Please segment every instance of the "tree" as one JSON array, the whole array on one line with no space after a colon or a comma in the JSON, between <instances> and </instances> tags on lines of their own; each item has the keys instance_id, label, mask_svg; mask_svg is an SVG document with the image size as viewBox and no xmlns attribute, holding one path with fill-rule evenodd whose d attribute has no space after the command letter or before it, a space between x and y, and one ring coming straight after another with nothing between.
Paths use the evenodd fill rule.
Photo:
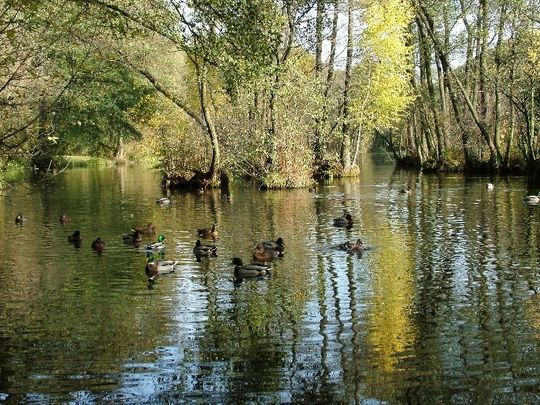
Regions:
<instances>
[{"instance_id":1,"label":"tree","mask_svg":"<svg viewBox=\"0 0 540 405\"><path fill-rule=\"evenodd\" d=\"M362 33L360 42L361 46L359 61L354 71L353 99L351 109L356 136L356 145L352 163L357 165L359 150L369 150L375 131L388 140L392 130L396 129L404 117L410 104L414 99L410 83L412 69L411 48L409 44L409 33L408 29L412 16L411 10L406 1L400 0L370 1L363 15L363 22L366 27Z\"/></svg>"},{"instance_id":2,"label":"tree","mask_svg":"<svg viewBox=\"0 0 540 405\"><path fill-rule=\"evenodd\" d=\"M272 64L272 60L279 37L279 29L280 25L275 4L267 0L253 0L248 2L236 0L219 1L215 0L199 0L188 3L181 1L155 1L144 4L137 4L130 2L110 2L98 0L91 0L86 3L111 13L118 18L123 18L138 29L157 34L171 42L177 50L185 53L194 70L197 79L198 107L194 109L181 97L158 81L154 74L145 67L132 62L129 65L144 76L161 94L169 99L195 121L209 140L212 152L209 168L205 173L198 173L188 182L204 187L214 181L220 165L220 149L217 129L214 120L215 112L212 107L208 90L209 79L214 75L218 77L222 87L231 97L244 82L264 73ZM185 184L185 179L167 178L168 183L172 185L176 183Z\"/></svg>"}]
</instances>

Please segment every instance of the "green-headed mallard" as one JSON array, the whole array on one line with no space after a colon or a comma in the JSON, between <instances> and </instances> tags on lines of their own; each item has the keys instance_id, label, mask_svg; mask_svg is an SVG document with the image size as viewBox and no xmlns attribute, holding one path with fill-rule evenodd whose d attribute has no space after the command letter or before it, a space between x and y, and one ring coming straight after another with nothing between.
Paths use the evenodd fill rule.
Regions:
<instances>
[{"instance_id":1,"label":"green-headed mallard","mask_svg":"<svg viewBox=\"0 0 540 405\"><path fill-rule=\"evenodd\" d=\"M216 229L216 224L213 224L211 228L202 228L197 230L197 233L199 237L207 239L216 239L218 235L218 233Z\"/></svg>"},{"instance_id":2,"label":"green-headed mallard","mask_svg":"<svg viewBox=\"0 0 540 405\"><path fill-rule=\"evenodd\" d=\"M254 262L261 263L269 262L278 257L280 254L278 251L270 249L265 249L264 245L261 243L256 246L253 252L253 253L252 257Z\"/></svg>"},{"instance_id":3,"label":"green-headed mallard","mask_svg":"<svg viewBox=\"0 0 540 405\"><path fill-rule=\"evenodd\" d=\"M540 203L540 192L536 195L530 195L523 197L523 201L531 205L536 205Z\"/></svg>"},{"instance_id":4,"label":"green-headed mallard","mask_svg":"<svg viewBox=\"0 0 540 405\"><path fill-rule=\"evenodd\" d=\"M157 203L161 205L168 205L172 202L171 201L168 197L161 197L156 200Z\"/></svg>"},{"instance_id":5,"label":"green-headed mallard","mask_svg":"<svg viewBox=\"0 0 540 405\"><path fill-rule=\"evenodd\" d=\"M203 245L200 240L196 240L196 244L193 250L194 253L197 258L206 257L217 256L217 246L213 245Z\"/></svg>"},{"instance_id":6,"label":"green-headed mallard","mask_svg":"<svg viewBox=\"0 0 540 405\"><path fill-rule=\"evenodd\" d=\"M157 239L157 242L150 243L146 246L146 250L153 251L160 251L165 249L165 242L164 244L165 237L164 235L160 234Z\"/></svg>"},{"instance_id":7,"label":"green-headed mallard","mask_svg":"<svg viewBox=\"0 0 540 405\"><path fill-rule=\"evenodd\" d=\"M146 226L133 229L138 232L140 233L138 234L145 235L155 235L156 231L155 227L152 223L148 223Z\"/></svg>"},{"instance_id":8,"label":"green-headed mallard","mask_svg":"<svg viewBox=\"0 0 540 405\"><path fill-rule=\"evenodd\" d=\"M24 224L27 220L26 217L24 217L22 213L20 213L16 216L15 221L15 223L20 225Z\"/></svg>"},{"instance_id":9,"label":"green-headed mallard","mask_svg":"<svg viewBox=\"0 0 540 405\"><path fill-rule=\"evenodd\" d=\"M281 257L284 253L284 242L282 237L278 237L276 241L275 242L271 241L263 241L262 244L265 250L270 250L277 251Z\"/></svg>"},{"instance_id":10,"label":"green-headed mallard","mask_svg":"<svg viewBox=\"0 0 540 405\"><path fill-rule=\"evenodd\" d=\"M131 232L122 236L123 240L124 243L129 244L139 244L141 241L141 237L139 232L135 229L134 228Z\"/></svg>"},{"instance_id":11,"label":"green-headed mallard","mask_svg":"<svg viewBox=\"0 0 540 405\"><path fill-rule=\"evenodd\" d=\"M97 239L92 242L91 247L93 250L99 253L103 251L105 244L103 240L99 237Z\"/></svg>"},{"instance_id":12,"label":"green-headed mallard","mask_svg":"<svg viewBox=\"0 0 540 405\"><path fill-rule=\"evenodd\" d=\"M77 230L73 232L73 234L68 236L68 242L76 244L82 242L82 237L79 230Z\"/></svg>"},{"instance_id":13,"label":"green-headed mallard","mask_svg":"<svg viewBox=\"0 0 540 405\"><path fill-rule=\"evenodd\" d=\"M155 260L155 257L153 253L149 252L147 255L147 262L145 268L145 272L147 276L149 281L153 281L157 276L165 274L169 274L175 272L178 263L177 261L163 260Z\"/></svg>"},{"instance_id":14,"label":"green-headed mallard","mask_svg":"<svg viewBox=\"0 0 540 405\"><path fill-rule=\"evenodd\" d=\"M231 263L235 265L234 274L237 279L243 278L256 277L263 276L270 273L271 266L267 265L257 264L246 264L245 266L240 258L233 258Z\"/></svg>"},{"instance_id":15,"label":"green-headed mallard","mask_svg":"<svg viewBox=\"0 0 540 405\"><path fill-rule=\"evenodd\" d=\"M347 213L344 217L335 218L333 224L338 227L352 227L353 224L353 220L351 214Z\"/></svg>"}]
</instances>

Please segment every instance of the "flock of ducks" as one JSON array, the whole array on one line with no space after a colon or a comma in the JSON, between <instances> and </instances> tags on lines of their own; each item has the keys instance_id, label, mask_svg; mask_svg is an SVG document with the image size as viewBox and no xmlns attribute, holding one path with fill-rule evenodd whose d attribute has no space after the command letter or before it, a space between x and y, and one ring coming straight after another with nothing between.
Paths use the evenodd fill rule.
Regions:
<instances>
[{"instance_id":1,"label":"flock of ducks","mask_svg":"<svg viewBox=\"0 0 540 405\"><path fill-rule=\"evenodd\" d=\"M234 275L237 280L245 278L264 276L270 274L272 260L284 257L285 247L283 237L279 237L274 241L263 241L255 246L252 252L252 263L244 264L241 258L236 257L231 260L234 266ZM145 271L149 282L153 282L159 275L175 272L179 262L175 260L164 260L165 236L160 234L155 242L147 243L146 248L147 253ZM193 252L198 262L203 258L217 257L216 241L218 237L217 225L213 224L210 228L196 229L198 238L193 249ZM130 233L124 234L122 238L124 243L136 246L142 244L142 236L153 237L156 233L156 228L151 222L142 227L132 229ZM361 255L364 251L369 249L359 237L356 241L339 244L337 249L353 254ZM342 217L334 218L333 226L351 229L354 223L351 213L346 213ZM79 230L75 230L68 238L68 242L79 248L82 244L83 239ZM91 244L91 248L99 254L103 252L106 243L98 236ZM536 195L528 195L523 197L523 201L531 205L540 204L540 192ZM20 212L15 219L15 223L21 225L28 221ZM71 217L63 213L59 217L60 223L65 224L71 222ZM157 199L157 204L168 205L171 201L167 196ZM493 190L495 186L491 183L486 183L487 190ZM400 190L400 193L408 194L412 191L408 188ZM205 243L200 239L213 240L212 244ZM156 259L156 255L162 257Z\"/></svg>"}]
</instances>

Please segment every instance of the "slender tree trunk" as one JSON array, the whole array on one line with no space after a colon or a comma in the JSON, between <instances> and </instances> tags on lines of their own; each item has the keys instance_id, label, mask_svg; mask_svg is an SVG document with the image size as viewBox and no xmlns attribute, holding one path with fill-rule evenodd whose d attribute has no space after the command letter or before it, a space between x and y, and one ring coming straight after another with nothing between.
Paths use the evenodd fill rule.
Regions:
<instances>
[{"instance_id":1,"label":"slender tree trunk","mask_svg":"<svg viewBox=\"0 0 540 405\"><path fill-rule=\"evenodd\" d=\"M499 142L502 117L501 114L500 80L501 68L501 50L503 39L503 33L506 20L506 5L502 3L499 14L499 23L497 27L497 39L495 51L495 70L494 87L495 99L494 106L495 112L494 135L494 140L495 146L498 151L500 150ZM506 169L508 166L508 161L505 156L502 160L502 164Z\"/></svg>"},{"instance_id":2,"label":"slender tree trunk","mask_svg":"<svg viewBox=\"0 0 540 405\"><path fill-rule=\"evenodd\" d=\"M435 132L437 141L436 148L431 152L434 152L436 161L438 166L442 166L442 162L444 149L444 138L443 131L444 129L440 119L438 109L436 104L437 100L433 84L433 80L431 72L431 51L421 22L417 19L417 23L419 36L420 56L421 70L422 70L429 96L428 105L434 121L433 132ZM441 98L444 94L444 90L441 94ZM438 66L438 71L442 70ZM439 76L440 81L442 77Z\"/></svg>"},{"instance_id":3,"label":"slender tree trunk","mask_svg":"<svg viewBox=\"0 0 540 405\"><path fill-rule=\"evenodd\" d=\"M347 54L345 72L345 77L343 99L343 110L342 119L343 117L342 133L343 139L341 149L341 163L343 167L343 172L346 176L350 173L351 167L351 147L350 120L349 102L351 82L351 76L353 53L353 11L352 0L348 0L348 10L347 14L348 18L347 35Z\"/></svg>"},{"instance_id":4,"label":"slender tree trunk","mask_svg":"<svg viewBox=\"0 0 540 405\"><path fill-rule=\"evenodd\" d=\"M124 159L124 146L122 134L117 137L117 142L115 154L115 159L121 160Z\"/></svg>"},{"instance_id":5,"label":"slender tree trunk","mask_svg":"<svg viewBox=\"0 0 540 405\"><path fill-rule=\"evenodd\" d=\"M209 169L205 174L205 180L211 181L215 179L220 162L220 151L217 133L213 119L209 111L209 107L207 97L207 86L206 82L207 78L206 66L203 64L195 63L199 91L198 91L201 110L204 121L206 125L207 132L209 136L211 147L211 161Z\"/></svg>"},{"instance_id":6,"label":"slender tree trunk","mask_svg":"<svg viewBox=\"0 0 540 405\"><path fill-rule=\"evenodd\" d=\"M322 65L323 30L325 4L325 0L317 0L316 21L316 25L315 29L316 33L316 46L315 69L315 73L318 85L321 85ZM316 166L320 165L324 157L322 143L322 133L326 123L323 111L321 111L316 118L315 123L315 130L313 148L314 161Z\"/></svg>"},{"instance_id":7,"label":"slender tree trunk","mask_svg":"<svg viewBox=\"0 0 540 405\"><path fill-rule=\"evenodd\" d=\"M325 10L325 0L317 0L316 5L316 24L315 28L316 36L316 49L315 68L316 76L319 77L322 71L322 57L323 35L323 30Z\"/></svg>"},{"instance_id":8,"label":"slender tree trunk","mask_svg":"<svg viewBox=\"0 0 540 405\"><path fill-rule=\"evenodd\" d=\"M451 82L455 81L459 89L459 91L476 126L489 149L492 159L491 163L493 168L497 169L500 164L500 154L498 154L493 143L486 123L476 109L471 99L467 93L460 79L454 73L450 65L446 55L441 46L440 42L434 32L430 27L433 27L433 20L422 3L417 1L417 7L420 12L420 17L425 23L429 36L433 42L434 48L440 59L442 67L447 75L447 86L449 90L449 96L454 96L451 86ZM461 119L457 115L455 119ZM456 99L453 103L458 103ZM454 111L457 112L456 108L454 107Z\"/></svg>"}]
</instances>

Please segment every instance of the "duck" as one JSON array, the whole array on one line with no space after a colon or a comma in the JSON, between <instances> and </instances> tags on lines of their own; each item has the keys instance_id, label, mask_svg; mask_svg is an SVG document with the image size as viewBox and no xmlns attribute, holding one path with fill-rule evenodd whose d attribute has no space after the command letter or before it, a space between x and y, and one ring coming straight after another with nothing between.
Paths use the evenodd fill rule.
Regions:
<instances>
[{"instance_id":1,"label":"duck","mask_svg":"<svg viewBox=\"0 0 540 405\"><path fill-rule=\"evenodd\" d=\"M197 230L197 233L199 237L207 239L212 238L212 239L216 239L218 235L218 233L216 229L216 224L213 224L211 228L202 228Z\"/></svg>"},{"instance_id":2,"label":"duck","mask_svg":"<svg viewBox=\"0 0 540 405\"><path fill-rule=\"evenodd\" d=\"M72 218L64 213L62 213L59 218L59 222L63 224L70 222L71 222Z\"/></svg>"},{"instance_id":3,"label":"duck","mask_svg":"<svg viewBox=\"0 0 540 405\"><path fill-rule=\"evenodd\" d=\"M217 257L217 247L214 245L203 245L200 240L197 240L195 246L193 250L194 253L197 258L204 257L210 257L212 256Z\"/></svg>"},{"instance_id":4,"label":"duck","mask_svg":"<svg viewBox=\"0 0 540 405\"><path fill-rule=\"evenodd\" d=\"M278 237L275 242L271 241L263 241L262 244L265 250L273 250L278 252L279 256L283 256L284 252L284 242L282 237Z\"/></svg>"},{"instance_id":5,"label":"duck","mask_svg":"<svg viewBox=\"0 0 540 405\"><path fill-rule=\"evenodd\" d=\"M135 229L132 229L130 234L125 234L122 236L123 240L124 243L129 244L139 244L141 241L140 233Z\"/></svg>"},{"instance_id":6,"label":"duck","mask_svg":"<svg viewBox=\"0 0 540 405\"><path fill-rule=\"evenodd\" d=\"M20 225L24 224L27 220L27 218L22 215L24 214L20 213L16 216L15 221L15 223Z\"/></svg>"},{"instance_id":7,"label":"duck","mask_svg":"<svg viewBox=\"0 0 540 405\"><path fill-rule=\"evenodd\" d=\"M145 268L145 272L147 276L149 281L153 281L157 276L165 274L169 274L175 272L178 264L178 261L160 260L156 260L153 253L149 252L147 255L147 260Z\"/></svg>"},{"instance_id":8,"label":"duck","mask_svg":"<svg viewBox=\"0 0 540 405\"><path fill-rule=\"evenodd\" d=\"M261 243L256 246L253 252L253 256L252 257L254 262L261 263L263 263L271 261L279 256L279 252L275 250L269 249L265 249L264 245Z\"/></svg>"},{"instance_id":9,"label":"duck","mask_svg":"<svg viewBox=\"0 0 540 405\"><path fill-rule=\"evenodd\" d=\"M82 238L79 230L75 230L72 234L68 236L68 242L73 243L78 243L82 242Z\"/></svg>"},{"instance_id":10,"label":"duck","mask_svg":"<svg viewBox=\"0 0 540 405\"><path fill-rule=\"evenodd\" d=\"M242 259L238 258L233 258L231 263L235 265L234 274L237 279L253 277L260 277L269 274L271 267L268 265L254 264L248 264L244 265Z\"/></svg>"},{"instance_id":11,"label":"duck","mask_svg":"<svg viewBox=\"0 0 540 405\"><path fill-rule=\"evenodd\" d=\"M487 183L486 186L487 190L493 190L495 187L493 183Z\"/></svg>"},{"instance_id":12,"label":"duck","mask_svg":"<svg viewBox=\"0 0 540 405\"><path fill-rule=\"evenodd\" d=\"M523 197L523 201L531 205L536 205L540 203L540 192L536 195L530 195Z\"/></svg>"},{"instance_id":13,"label":"duck","mask_svg":"<svg viewBox=\"0 0 540 405\"><path fill-rule=\"evenodd\" d=\"M156 200L157 203L161 205L168 205L172 202L171 201L168 197L161 197Z\"/></svg>"},{"instance_id":14,"label":"duck","mask_svg":"<svg viewBox=\"0 0 540 405\"><path fill-rule=\"evenodd\" d=\"M407 188L403 188L399 190L399 193L404 194L410 194L411 192L410 188L408 186Z\"/></svg>"},{"instance_id":15,"label":"duck","mask_svg":"<svg viewBox=\"0 0 540 405\"><path fill-rule=\"evenodd\" d=\"M143 227L135 228L134 231L137 231L139 234L144 235L155 235L156 231L155 227L152 223L148 223L147 225Z\"/></svg>"},{"instance_id":16,"label":"duck","mask_svg":"<svg viewBox=\"0 0 540 405\"><path fill-rule=\"evenodd\" d=\"M352 227L353 223L353 220L351 214L347 214L343 217L335 218L333 224L338 227Z\"/></svg>"},{"instance_id":17,"label":"duck","mask_svg":"<svg viewBox=\"0 0 540 405\"><path fill-rule=\"evenodd\" d=\"M94 251L98 252L102 252L104 248L105 244L103 240L99 237L97 239L92 242L91 247Z\"/></svg>"},{"instance_id":18,"label":"duck","mask_svg":"<svg viewBox=\"0 0 540 405\"><path fill-rule=\"evenodd\" d=\"M340 249L347 251L349 253L354 253L361 254L364 250L368 249L367 248L363 243L361 239L360 238L355 242L354 243L348 241L340 245L339 244Z\"/></svg>"},{"instance_id":19,"label":"duck","mask_svg":"<svg viewBox=\"0 0 540 405\"><path fill-rule=\"evenodd\" d=\"M164 244L165 236L161 234L160 234L157 239L157 242L150 243L146 246L146 250L155 251L160 251L165 249L165 242Z\"/></svg>"}]
</instances>

